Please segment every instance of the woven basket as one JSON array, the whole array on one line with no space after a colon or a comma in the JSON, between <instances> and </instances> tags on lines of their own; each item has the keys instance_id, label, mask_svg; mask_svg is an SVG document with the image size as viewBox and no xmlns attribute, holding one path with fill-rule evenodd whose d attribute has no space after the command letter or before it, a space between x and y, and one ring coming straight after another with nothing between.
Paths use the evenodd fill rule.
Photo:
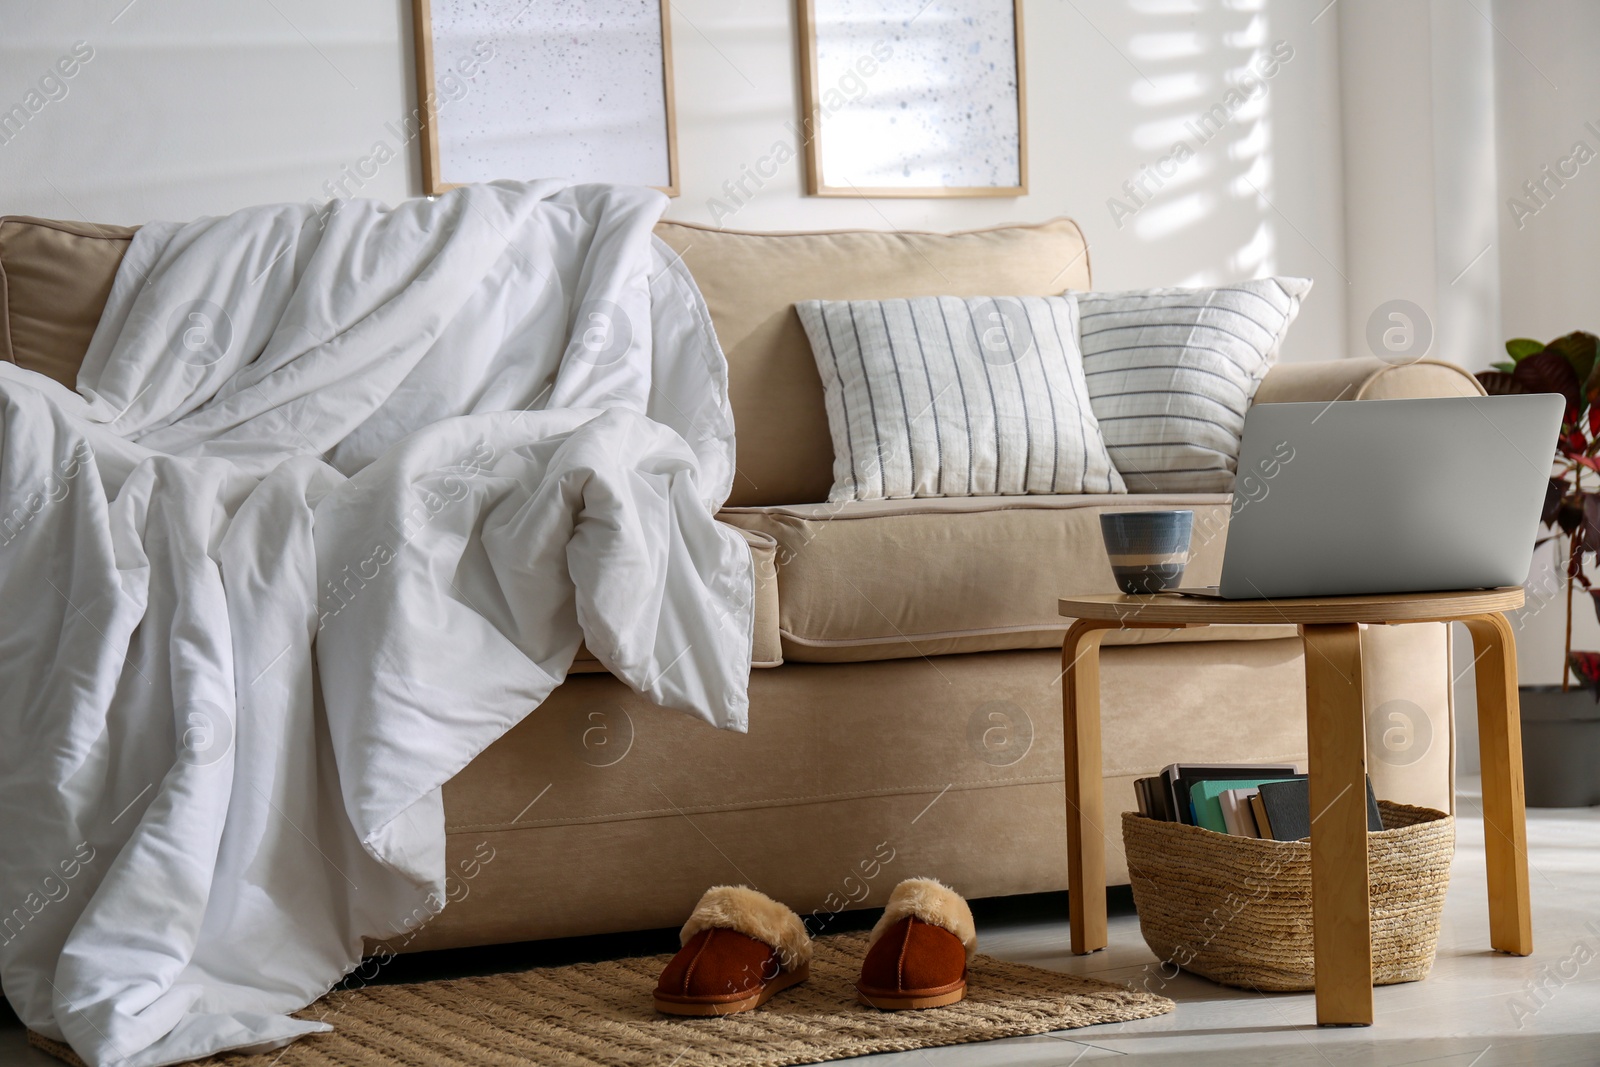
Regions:
<instances>
[{"instance_id":1,"label":"woven basket","mask_svg":"<svg viewBox=\"0 0 1600 1067\"><path fill-rule=\"evenodd\" d=\"M1314 989L1310 841L1281 842L1221 834L1200 827L1157 820L1129 811L1123 815L1123 834L1135 902L1146 942L1162 961L1228 985L1264 991L1301 991ZM1422 980L1431 970L1454 847L1454 818L1432 809L1380 802L1385 829L1367 834L1374 985Z\"/></svg>"}]
</instances>

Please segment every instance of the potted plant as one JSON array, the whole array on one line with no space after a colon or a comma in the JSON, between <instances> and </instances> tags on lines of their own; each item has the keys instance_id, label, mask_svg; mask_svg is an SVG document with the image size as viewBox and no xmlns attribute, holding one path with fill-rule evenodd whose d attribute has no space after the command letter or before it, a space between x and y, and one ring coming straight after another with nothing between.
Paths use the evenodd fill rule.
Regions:
<instances>
[{"instance_id":1,"label":"potted plant","mask_svg":"<svg viewBox=\"0 0 1600 1067\"><path fill-rule=\"evenodd\" d=\"M1490 395L1552 392L1563 396L1567 405L1555 451L1542 519L1552 532L1538 543L1558 542L1564 559L1565 611L1564 667L1560 685L1521 686L1520 693L1527 803L1537 807L1584 806L1600 803L1600 775L1594 770L1600 758L1600 651L1573 651L1572 642L1574 595L1582 588L1600 616L1600 590L1585 572L1586 557L1600 552L1600 367L1596 361L1600 337L1578 330L1547 343L1520 337L1505 344L1509 359L1476 376Z\"/></svg>"}]
</instances>

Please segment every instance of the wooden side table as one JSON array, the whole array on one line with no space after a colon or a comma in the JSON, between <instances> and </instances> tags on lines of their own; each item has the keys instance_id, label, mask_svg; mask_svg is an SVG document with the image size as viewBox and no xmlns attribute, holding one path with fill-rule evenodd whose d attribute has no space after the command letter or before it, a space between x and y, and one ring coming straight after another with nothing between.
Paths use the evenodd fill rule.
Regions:
<instances>
[{"instance_id":1,"label":"wooden side table","mask_svg":"<svg viewBox=\"0 0 1600 1067\"><path fill-rule=\"evenodd\" d=\"M1073 952L1083 954L1106 947L1105 839L1098 653L1106 630L1122 628L1167 628L1223 624L1297 624L1305 647L1310 808L1314 814L1311 844L1317 1023L1324 1025L1371 1025L1373 1006L1365 791L1366 745L1359 625L1459 621L1467 625L1474 643L1491 941L1493 948L1519 956L1532 951L1520 728L1514 638L1503 612L1523 605L1521 587L1478 591L1226 602L1165 593L1145 596L1091 595L1060 599L1059 614L1075 619L1062 645L1071 939Z\"/></svg>"}]
</instances>

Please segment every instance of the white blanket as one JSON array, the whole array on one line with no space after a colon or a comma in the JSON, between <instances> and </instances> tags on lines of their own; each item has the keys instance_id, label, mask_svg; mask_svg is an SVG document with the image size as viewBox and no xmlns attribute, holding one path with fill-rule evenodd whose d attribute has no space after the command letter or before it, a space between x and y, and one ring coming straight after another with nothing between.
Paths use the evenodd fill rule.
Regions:
<instances>
[{"instance_id":1,"label":"white blanket","mask_svg":"<svg viewBox=\"0 0 1600 1067\"><path fill-rule=\"evenodd\" d=\"M732 481L733 440L724 361L694 283L650 233L666 201L647 190L543 183L470 186L430 202L340 202L325 216L303 205L267 207L185 225L147 225L133 240L73 394L38 375L0 363L0 977L27 1026L70 1043L89 1065L173 1063L232 1047L267 1047L326 1026L288 1018L360 962L363 936L389 936L428 921L446 900L442 784L541 702L567 673L580 641L635 690L725 728L744 729L752 627L750 559L741 536L712 520Z\"/></svg>"}]
</instances>

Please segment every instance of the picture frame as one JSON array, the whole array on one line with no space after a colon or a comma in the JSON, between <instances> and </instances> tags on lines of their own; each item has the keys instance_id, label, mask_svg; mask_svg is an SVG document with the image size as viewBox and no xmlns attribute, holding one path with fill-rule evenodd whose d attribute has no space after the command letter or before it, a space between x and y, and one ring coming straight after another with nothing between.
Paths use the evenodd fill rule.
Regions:
<instances>
[{"instance_id":1,"label":"picture frame","mask_svg":"<svg viewBox=\"0 0 1600 1067\"><path fill-rule=\"evenodd\" d=\"M414 115L425 195L438 195L465 183L506 178L566 177L572 180L647 185L675 197L679 190L670 0L588 0L589 9L608 18L589 27L554 22L550 6L511 0L489 15L463 0L412 0L417 106ZM560 97L572 98L578 122L539 122ZM530 172L552 158L566 173ZM520 62L494 64L520 42ZM592 63L593 55L609 48L608 63Z\"/></svg>"},{"instance_id":2,"label":"picture frame","mask_svg":"<svg viewBox=\"0 0 1600 1067\"><path fill-rule=\"evenodd\" d=\"M1016 197L1028 192L1024 26L1021 0L903 0L910 18L896 11L897 3L880 3L878 25L861 16L859 0L796 0L807 193L812 196L869 198ZM933 58L955 59L967 76L968 95L958 97L941 91L931 67ZM855 101L876 95L876 109L900 113L888 117L850 110L852 76L867 87ZM985 145L980 122L971 121L974 114L993 116L996 135ZM898 19L907 28L899 41L867 39L888 31ZM890 70L895 57L910 63L887 78L863 73L869 69ZM941 29L971 33L970 39L933 40ZM907 181L883 181L881 177L897 165ZM926 179L939 170L955 180L935 183ZM926 18L925 28L912 35L910 27ZM936 153L945 151L945 165L941 166ZM886 44L892 57L879 58ZM899 98L900 108L883 108Z\"/></svg>"}]
</instances>

